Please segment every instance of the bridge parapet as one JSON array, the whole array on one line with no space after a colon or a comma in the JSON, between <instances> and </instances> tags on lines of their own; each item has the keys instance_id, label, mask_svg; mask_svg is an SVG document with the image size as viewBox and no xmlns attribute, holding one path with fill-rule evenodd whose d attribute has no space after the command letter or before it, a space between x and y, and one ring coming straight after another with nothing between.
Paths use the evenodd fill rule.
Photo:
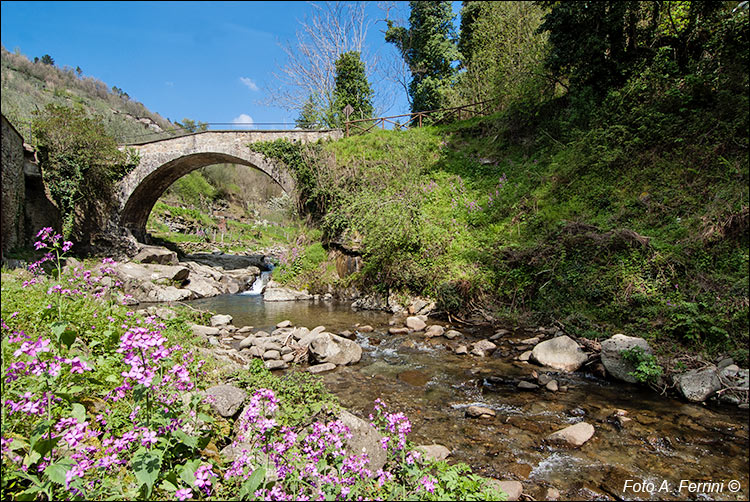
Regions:
<instances>
[{"instance_id":1,"label":"bridge parapet","mask_svg":"<svg viewBox=\"0 0 750 502\"><path fill-rule=\"evenodd\" d=\"M113 219L130 230L139 239L145 235L146 222L153 206L166 189L176 180L194 170L213 164L228 163L246 165L260 170L267 174L288 193L295 190L294 179L284 165L248 148L248 144L261 141L271 141L282 139L304 143L315 142L321 139L338 139L344 136L342 130L300 130L244 131L231 130L227 131L207 131L126 146L137 150L140 157L139 165L118 184Z\"/></svg>"}]
</instances>

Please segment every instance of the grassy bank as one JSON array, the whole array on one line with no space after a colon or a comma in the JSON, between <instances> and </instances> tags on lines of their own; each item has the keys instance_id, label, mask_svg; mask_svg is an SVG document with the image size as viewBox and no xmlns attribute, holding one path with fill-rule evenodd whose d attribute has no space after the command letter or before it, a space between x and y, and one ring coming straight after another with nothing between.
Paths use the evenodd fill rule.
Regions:
<instances>
[{"instance_id":1,"label":"grassy bank","mask_svg":"<svg viewBox=\"0 0 750 502\"><path fill-rule=\"evenodd\" d=\"M725 90L706 93L705 82L691 82L664 72L646 72L630 81L625 88L611 92L600 105L583 110L565 97L522 109L512 107L492 116L451 125L404 131L381 131L302 149L276 142L250 147L281 159L296 170L303 205L323 232L327 244L362 248L364 267L356 279L363 288L429 294L445 312L490 314L503 322L562 322L571 333L596 339L620 332L648 339L677 369L695 365L694 353L709 357L727 353L746 365L748 356L748 204L747 96Z\"/></svg>"}]
</instances>

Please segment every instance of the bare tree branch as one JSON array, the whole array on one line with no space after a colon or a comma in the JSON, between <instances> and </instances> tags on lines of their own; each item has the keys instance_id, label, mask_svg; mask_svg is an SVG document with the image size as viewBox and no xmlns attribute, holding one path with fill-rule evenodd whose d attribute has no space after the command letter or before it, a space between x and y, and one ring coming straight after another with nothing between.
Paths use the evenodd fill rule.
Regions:
<instances>
[{"instance_id":1,"label":"bare tree branch","mask_svg":"<svg viewBox=\"0 0 750 502\"><path fill-rule=\"evenodd\" d=\"M277 82L266 86L266 104L276 105L290 110L300 110L311 96L316 96L323 108L329 107L333 100L335 69L335 62L342 53L353 51L360 52L368 73L369 79L377 63L377 57L365 55L365 40L371 21L365 14L366 2L337 2L311 3L314 12L299 23L300 27L296 33L296 39L281 46L287 58L287 62L272 74Z\"/></svg>"}]
</instances>

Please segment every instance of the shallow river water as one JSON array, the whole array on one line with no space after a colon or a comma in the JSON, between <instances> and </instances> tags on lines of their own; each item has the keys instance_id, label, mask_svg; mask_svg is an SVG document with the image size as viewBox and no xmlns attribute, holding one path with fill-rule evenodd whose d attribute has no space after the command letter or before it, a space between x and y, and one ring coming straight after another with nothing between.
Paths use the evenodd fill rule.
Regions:
<instances>
[{"instance_id":1,"label":"shallow river water","mask_svg":"<svg viewBox=\"0 0 750 502\"><path fill-rule=\"evenodd\" d=\"M426 341L419 335L387 335L389 315L381 312L353 312L348 305L329 302L263 302L260 296L231 295L192 301L191 306L231 315L235 326L251 325L269 332L280 321L288 319L298 326L326 326L328 331L353 330L356 323L373 325L375 332L356 335L364 354L359 364L321 374L328 388L340 398L341 404L366 418L376 398L382 398L392 410L404 411L413 422L410 438L417 444L442 443L452 451L452 459L470 464L478 473L500 479L514 479L523 482L525 494L542 501L549 487L558 489L562 500L588 499L665 500L748 500L748 412L732 406L719 407L685 403L633 385L605 381L586 374L550 373L569 390L554 393L541 389L527 393L516 389L518 379L549 370L510 358L457 356L445 349L443 337ZM595 436L577 450L545 446L543 439L552 432L583 420L595 426ZM465 408L474 404L494 409L497 416L487 419L465 418ZM626 410L631 421L621 427L612 417L616 409ZM471 332L456 325L469 341L487 337L491 332ZM521 329L507 337L513 341L532 336ZM690 487L689 483L716 483L710 486Z\"/></svg>"}]
</instances>

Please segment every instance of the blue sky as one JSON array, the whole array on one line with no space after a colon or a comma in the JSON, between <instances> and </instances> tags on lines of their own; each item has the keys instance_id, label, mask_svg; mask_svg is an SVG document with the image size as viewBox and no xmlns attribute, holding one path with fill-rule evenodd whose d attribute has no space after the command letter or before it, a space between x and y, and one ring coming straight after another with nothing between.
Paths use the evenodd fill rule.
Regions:
<instances>
[{"instance_id":1,"label":"blue sky","mask_svg":"<svg viewBox=\"0 0 750 502\"><path fill-rule=\"evenodd\" d=\"M280 44L294 39L299 23L314 8L307 2L37 2L1 1L0 36L3 46L10 51L18 49L30 59L50 53L57 66L81 67L85 75L100 79L110 87L118 86L152 111L174 121L186 118L213 123L252 119L253 123L293 122L298 113L263 104L265 85L275 85L271 72L286 60ZM394 48L383 41L384 22L371 24L368 34L368 49L382 57L394 54ZM395 101L388 114L408 113L408 105L403 92L397 92ZM375 1L367 4L367 14L376 20L383 17ZM396 91L391 85L379 80L372 83L376 92ZM408 17L408 3L399 1L398 8ZM452 2L456 13L461 2Z\"/></svg>"}]
</instances>

